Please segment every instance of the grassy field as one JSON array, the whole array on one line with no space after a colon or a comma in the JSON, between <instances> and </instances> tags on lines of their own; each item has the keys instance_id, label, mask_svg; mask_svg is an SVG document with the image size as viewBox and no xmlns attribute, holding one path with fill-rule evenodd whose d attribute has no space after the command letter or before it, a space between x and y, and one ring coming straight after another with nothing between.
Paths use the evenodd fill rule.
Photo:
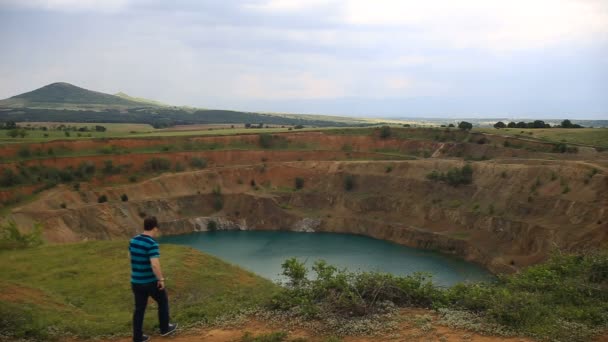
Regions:
<instances>
[{"instance_id":1,"label":"grassy field","mask_svg":"<svg viewBox=\"0 0 608 342\"><path fill-rule=\"evenodd\" d=\"M3 275L0 285L0 337L25 337L39 339L59 338L68 334L86 338L91 337L130 334L133 302L129 279L130 269L127 250L128 240L107 242L92 242L64 245L46 246L25 250L0 252L0 269ZM185 326L199 322L208 322L231 312L255 306L267 300L277 289L276 285L251 273L189 248L170 245L161 245L161 261L167 281L173 320ZM145 331L152 332L156 329L157 321L154 305L149 305L146 316Z\"/></svg>"},{"instance_id":2,"label":"grassy field","mask_svg":"<svg viewBox=\"0 0 608 342\"><path fill-rule=\"evenodd\" d=\"M530 129L510 128L497 130L493 128L475 128L474 131L501 135L505 135L531 139L536 139L550 142L586 145L608 148L608 128L592 128L570 129L557 128L545 129Z\"/></svg>"}]
</instances>

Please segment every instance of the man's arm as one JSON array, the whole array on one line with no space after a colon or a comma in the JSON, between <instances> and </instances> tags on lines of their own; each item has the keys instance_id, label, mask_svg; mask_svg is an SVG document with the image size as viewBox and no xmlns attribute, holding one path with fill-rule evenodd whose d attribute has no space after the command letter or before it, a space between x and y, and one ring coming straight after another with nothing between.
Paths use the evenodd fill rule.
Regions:
<instances>
[{"instance_id":1,"label":"man's arm","mask_svg":"<svg viewBox=\"0 0 608 342\"><path fill-rule=\"evenodd\" d=\"M165 288L164 279L161 268L160 262L158 257L154 257L149 259L152 267L153 272L158 280L158 286L161 291Z\"/></svg>"}]
</instances>

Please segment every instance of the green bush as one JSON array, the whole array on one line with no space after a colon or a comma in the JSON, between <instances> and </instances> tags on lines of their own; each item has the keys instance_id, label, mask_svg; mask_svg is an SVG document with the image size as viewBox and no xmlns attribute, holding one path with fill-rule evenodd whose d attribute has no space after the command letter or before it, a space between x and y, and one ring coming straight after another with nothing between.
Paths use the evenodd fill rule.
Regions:
<instances>
[{"instance_id":1,"label":"green bush","mask_svg":"<svg viewBox=\"0 0 608 342\"><path fill-rule=\"evenodd\" d=\"M0 186L4 187L8 187L21 184L23 181L23 179L11 169L6 168L8 169L4 169L0 175Z\"/></svg>"},{"instance_id":2,"label":"green bush","mask_svg":"<svg viewBox=\"0 0 608 342\"><path fill-rule=\"evenodd\" d=\"M220 186L216 186L213 190L212 195L213 193L213 207L216 211L220 211L223 207L224 203L222 194Z\"/></svg>"},{"instance_id":3,"label":"green bush","mask_svg":"<svg viewBox=\"0 0 608 342\"><path fill-rule=\"evenodd\" d=\"M295 188L299 190L303 188L304 186L304 179L300 177L296 177L295 180Z\"/></svg>"},{"instance_id":4,"label":"green bush","mask_svg":"<svg viewBox=\"0 0 608 342\"><path fill-rule=\"evenodd\" d=\"M391 127L389 126L382 126L380 129L380 135L379 133L380 138L385 139L386 139L392 136Z\"/></svg>"},{"instance_id":5,"label":"green bush","mask_svg":"<svg viewBox=\"0 0 608 342\"><path fill-rule=\"evenodd\" d=\"M443 181L448 183L449 185L454 186L470 184L472 183L473 170L470 164L467 164L461 168L450 168L447 173L439 172L434 170L427 175L427 179L435 181Z\"/></svg>"},{"instance_id":6,"label":"green bush","mask_svg":"<svg viewBox=\"0 0 608 342\"><path fill-rule=\"evenodd\" d=\"M354 189L355 185L355 180L353 175L349 174L345 176L344 181L344 187L346 191L351 191Z\"/></svg>"},{"instance_id":7,"label":"green bush","mask_svg":"<svg viewBox=\"0 0 608 342\"><path fill-rule=\"evenodd\" d=\"M18 152L18 156L22 158L27 158L31 157L31 152L28 147L21 147Z\"/></svg>"},{"instance_id":8,"label":"green bush","mask_svg":"<svg viewBox=\"0 0 608 342\"><path fill-rule=\"evenodd\" d=\"M212 232L217 230L217 222L212 220L209 220L207 224L207 230Z\"/></svg>"},{"instance_id":9,"label":"green bush","mask_svg":"<svg viewBox=\"0 0 608 342\"><path fill-rule=\"evenodd\" d=\"M201 169L205 168L207 166L207 162L206 159L203 158L193 157L190 162L190 165L192 168Z\"/></svg>"},{"instance_id":10,"label":"green bush","mask_svg":"<svg viewBox=\"0 0 608 342\"><path fill-rule=\"evenodd\" d=\"M105 195L100 195L98 198L98 203L104 203L108 201L107 196Z\"/></svg>"},{"instance_id":11,"label":"green bush","mask_svg":"<svg viewBox=\"0 0 608 342\"><path fill-rule=\"evenodd\" d=\"M608 326L608 250L578 255L555 254L545 263L530 267L516 274L500 276L496 281L470 284L463 282L446 289L434 286L429 276L422 274L399 276L375 272L348 272L327 264L323 261L317 261L312 268L316 275L309 279L306 266L294 258L286 260L283 264L283 275L286 279L285 286L268 304L274 309L295 312L305 317L367 315L379 311L382 302L391 302L399 306L432 307L438 309L463 310L477 317L489 327L498 327L496 331L510 332L543 340L576 341L588 341Z\"/></svg>"},{"instance_id":12,"label":"green bush","mask_svg":"<svg viewBox=\"0 0 608 342\"><path fill-rule=\"evenodd\" d=\"M11 249L18 249L34 247L42 245L44 242L42 235L42 226L39 224L34 224L30 233L23 233L19 230L15 221L10 220L0 227L0 250Z\"/></svg>"},{"instance_id":13,"label":"green bush","mask_svg":"<svg viewBox=\"0 0 608 342\"><path fill-rule=\"evenodd\" d=\"M171 161L165 158L161 158L155 157L148 160L144 163L143 168L145 171L154 172L158 172L167 171L171 169Z\"/></svg>"},{"instance_id":14,"label":"green bush","mask_svg":"<svg viewBox=\"0 0 608 342\"><path fill-rule=\"evenodd\" d=\"M126 194L122 194L121 197L121 201L126 202L129 200L128 196Z\"/></svg>"},{"instance_id":15,"label":"green bush","mask_svg":"<svg viewBox=\"0 0 608 342\"><path fill-rule=\"evenodd\" d=\"M259 135L259 143L261 147L267 149L272 147L273 145L273 136L270 134L265 133Z\"/></svg>"}]
</instances>

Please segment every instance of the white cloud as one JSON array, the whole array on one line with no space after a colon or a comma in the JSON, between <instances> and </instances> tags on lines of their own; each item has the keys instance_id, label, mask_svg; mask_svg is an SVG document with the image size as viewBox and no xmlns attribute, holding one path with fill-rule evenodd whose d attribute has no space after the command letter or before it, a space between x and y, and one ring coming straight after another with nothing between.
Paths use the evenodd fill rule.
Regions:
<instances>
[{"instance_id":1,"label":"white cloud","mask_svg":"<svg viewBox=\"0 0 608 342\"><path fill-rule=\"evenodd\" d=\"M115 12L125 9L129 4L130 0L0 0L0 7L26 8L40 10L68 12Z\"/></svg>"},{"instance_id":2,"label":"white cloud","mask_svg":"<svg viewBox=\"0 0 608 342\"><path fill-rule=\"evenodd\" d=\"M479 48L497 51L505 51L543 47L565 41L584 40L592 40L601 35L605 38L608 34L608 1L598 0L464 0L379 0L373 1L365 0L331 1L270 0L247 6L259 11L291 13L309 9L313 9L326 19L363 31L364 29L389 28L412 39L440 44L450 48Z\"/></svg>"},{"instance_id":3,"label":"white cloud","mask_svg":"<svg viewBox=\"0 0 608 342\"><path fill-rule=\"evenodd\" d=\"M346 95L344 87L340 85L338 80L334 79L320 77L306 72L293 73L274 74L264 73L250 73L239 76L236 81L234 91L237 96L248 99L261 99L265 100L290 99L326 99L340 97Z\"/></svg>"}]
</instances>

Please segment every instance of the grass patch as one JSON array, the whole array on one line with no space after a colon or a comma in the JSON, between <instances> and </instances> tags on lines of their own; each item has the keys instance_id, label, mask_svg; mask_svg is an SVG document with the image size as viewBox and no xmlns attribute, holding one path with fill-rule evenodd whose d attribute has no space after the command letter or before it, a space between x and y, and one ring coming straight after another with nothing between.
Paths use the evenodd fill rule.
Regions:
<instances>
[{"instance_id":1,"label":"grass patch","mask_svg":"<svg viewBox=\"0 0 608 342\"><path fill-rule=\"evenodd\" d=\"M130 267L126 250L127 240L109 242L103 241L41 247L16 251L5 251L0 253L0 268L4 275L0 285L0 335L16 338L51 339L73 335L84 338L115 335L130 335L133 301L130 285ZM189 248L170 245L161 245L161 261L167 281L173 320L185 326L201 322L211 322L223 315L256 306L266 301L278 288L270 282L251 273ZM150 305L146 314L145 331L152 331L157 324L154 304Z\"/></svg>"}]
</instances>

